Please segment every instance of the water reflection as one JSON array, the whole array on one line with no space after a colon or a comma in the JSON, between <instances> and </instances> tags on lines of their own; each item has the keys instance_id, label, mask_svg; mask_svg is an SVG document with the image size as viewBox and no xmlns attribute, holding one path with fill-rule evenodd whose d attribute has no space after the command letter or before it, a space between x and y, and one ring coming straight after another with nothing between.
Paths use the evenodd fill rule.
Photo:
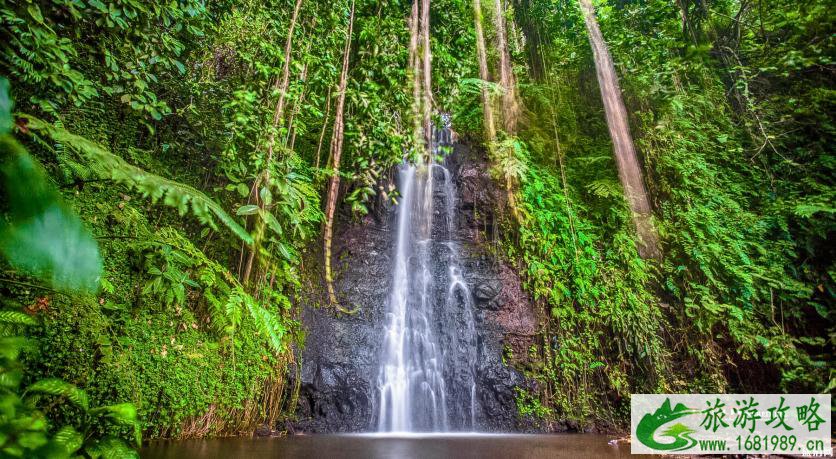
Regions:
<instances>
[{"instance_id":1,"label":"water reflection","mask_svg":"<svg viewBox=\"0 0 836 459\"><path fill-rule=\"evenodd\" d=\"M247 458L390 458L480 458L484 459L503 458L556 458L579 459L617 458L629 456L629 445L611 446L607 442L611 438L603 435L579 434L549 435L443 434L407 434L396 436L372 434L352 435L317 435L262 439L243 438L168 442L156 442L141 450L142 458L215 458L224 459Z\"/></svg>"}]
</instances>

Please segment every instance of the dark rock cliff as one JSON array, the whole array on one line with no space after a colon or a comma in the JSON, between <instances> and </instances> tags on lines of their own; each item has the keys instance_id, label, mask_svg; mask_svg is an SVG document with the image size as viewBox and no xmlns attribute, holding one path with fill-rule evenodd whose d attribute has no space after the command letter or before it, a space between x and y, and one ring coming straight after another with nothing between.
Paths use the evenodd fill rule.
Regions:
<instances>
[{"instance_id":1,"label":"dark rock cliff","mask_svg":"<svg viewBox=\"0 0 836 459\"><path fill-rule=\"evenodd\" d=\"M302 318L308 334L303 352L299 400L294 430L306 432L358 432L375 430L377 415L377 379L387 296L391 279L395 218L394 209L381 207L376 217L368 216L359 224L342 224L335 237L335 285L344 306L360 310L356 315L341 315L328 308L305 307ZM485 245L493 236L497 197L482 156L460 143L446 162L458 191L456 237L458 241L464 278L473 296L476 327L476 426L481 431L518 431L526 424L518 419L513 387L523 382L521 376L503 363L503 350L506 345L516 353L516 348L530 343L537 327L535 315L515 272L485 251ZM439 327L461 327L463 322L453 310L441 313ZM456 368L463 362L445 361L445 378L455 379ZM446 337L456 341L456 331L451 331Z\"/></svg>"}]
</instances>

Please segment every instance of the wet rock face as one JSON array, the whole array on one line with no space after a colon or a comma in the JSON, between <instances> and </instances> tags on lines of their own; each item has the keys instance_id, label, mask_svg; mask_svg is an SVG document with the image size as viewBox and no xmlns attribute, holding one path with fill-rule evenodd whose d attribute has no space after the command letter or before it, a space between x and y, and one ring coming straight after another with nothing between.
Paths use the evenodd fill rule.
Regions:
<instances>
[{"instance_id":1,"label":"wet rock face","mask_svg":"<svg viewBox=\"0 0 836 459\"><path fill-rule=\"evenodd\" d=\"M381 224L369 218L360 225L352 226L336 236L335 243L337 258L334 265L336 274L335 287L345 308L358 308L356 315L337 315L331 308L305 307L302 319L307 331L306 345L302 353L302 370L296 422L293 427L296 431L322 433L333 432L358 432L372 430L372 421L376 414L376 379L378 371L379 349L381 345L385 302L391 269L390 233L387 221Z\"/></svg>"},{"instance_id":2,"label":"wet rock face","mask_svg":"<svg viewBox=\"0 0 836 459\"><path fill-rule=\"evenodd\" d=\"M519 279L511 269L488 254L482 244L493 235L494 209L502 197L491 180L483 162L484 154L473 152L465 145L457 145L446 163L458 191L454 234L464 280L472 296L472 310L477 336L469 337L463 332L470 317L466 308L445 308L445 298L436 298L436 319L440 344L445 350L444 373L451 430L471 430L472 361L475 348L475 407L476 431L515 431L526 428L517 417L513 388L524 381L517 372L503 364L503 349L507 341L531 340L536 330L536 319L529 300L522 292ZM338 226L335 238L335 286L344 307L360 309L356 315L336 315L331 309L306 307L302 320L307 329L306 347L303 351L299 402L294 430L306 432L355 432L376 430L379 394L377 390L381 346L383 342L387 298L392 277L396 216L392 209L384 210L374 218L367 218L359 224ZM432 281L443 286L438 294L446 297L447 267L440 261ZM449 254L442 244L432 255L440 260ZM443 208L436 205L434 218L444 222Z\"/></svg>"}]
</instances>

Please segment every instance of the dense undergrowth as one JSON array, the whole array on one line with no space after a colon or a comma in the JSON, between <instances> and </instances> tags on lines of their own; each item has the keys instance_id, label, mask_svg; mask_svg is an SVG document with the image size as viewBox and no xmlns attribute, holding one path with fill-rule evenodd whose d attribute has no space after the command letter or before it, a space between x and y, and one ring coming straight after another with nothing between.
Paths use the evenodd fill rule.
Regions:
<instances>
[{"instance_id":1,"label":"dense undergrowth","mask_svg":"<svg viewBox=\"0 0 836 459\"><path fill-rule=\"evenodd\" d=\"M826 392L833 390L833 256L827 242L833 235L833 156L826 144L832 140L832 89L824 76L832 71L833 48L824 4L780 4L766 10L735 2L711 2L709 6L684 2L681 10L667 2L599 4L598 17L617 67L655 210L655 224L663 242L663 260L640 260L633 246L634 237L613 161L580 10L574 2L524 2L516 13L524 28L532 28L539 51L518 57L528 67L521 86L527 108L525 128L519 135L520 193L527 216L516 237L507 240L507 256L528 275L528 288L546 313L540 343L532 348L527 373L537 381L535 404L526 391L522 406L547 408L534 410L547 420L574 419L583 423L618 420L629 393L671 391L699 393L761 391Z\"/></svg>"},{"instance_id":2,"label":"dense undergrowth","mask_svg":"<svg viewBox=\"0 0 836 459\"><path fill-rule=\"evenodd\" d=\"M107 416L82 415L70 396L49 403L24 396L24 386L58 379L84 390L90 406L132 406L146 438L237 434L293 414L296 389L287 383L305 334L292 299L306 277L321 281L302 261L317 256L327 183L336 174L341 178L339 221L366 213L376 196L396 200L388 170L414 151L408 1L194 1L0 1L0 74L10 79L16 114L6 124L0 161L7 168L21 160L44 166L42 205L27 206L19 174L5 173L2 230L25 238L4 246L2 321L21 322L7 336L28 336L37 344L3 355L3 374L20 374L2 390L26 409L0 413L0 430L35 411L50 421L39 430L57 437L63 424L85 432L85 441L113 434L133 441L132 418L116 427ZM572 420L584 424L624 422L630 392L833 391L833 176L833 17L826 2L776 2L767 9L734 0L703 2L597 2L598 18L618 70L664 253L662 260L642 260L618 178L583 20L575 1L508 1L497 16L494 1L481 4L485 18L502 17L522 113L514 133L503 127L489 149L498 185L509 189L502 254L522 275L542 317L537 341L518 365L533 382L517 391L520 413L547 421ZM484 131L480 94L502 97L496 24L484 23L490 83L479 79L471 1L431 1L432 96L434 110L452 113L455 130L472 139ZM334 170L332 139L344 48L348 53L344 157ZM60 226L73 229L74 253L25 222L51 211ZM47 437L27 443L19 438L19 448L45 448Z\"/></svg>"}]
</instances>

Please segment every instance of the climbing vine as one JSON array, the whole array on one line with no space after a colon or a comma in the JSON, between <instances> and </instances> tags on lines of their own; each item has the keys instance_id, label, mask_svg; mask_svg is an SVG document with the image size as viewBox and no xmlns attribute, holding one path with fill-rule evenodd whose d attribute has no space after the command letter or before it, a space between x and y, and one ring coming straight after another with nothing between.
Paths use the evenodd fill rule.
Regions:
<instances>
[{"instance_id":1,"label":"climbing vine","mask_svg":"<svg viewBox=\"0 0 836 459\"><path fill-rule=\"evenodd\" d=\"M836 382L833 365L834 229L833 16L829 2L667 1L600 0L589 2L616 72L649 202L647 221L658 232L660 257L641 258L635 221L621 184L584 19L578 0L414 0L306 2L302 0L144 1L0 0L0 204L2 327L2 392L15 412L0 416L0 452L17 457L46 448L94 456L107 447L121 451L145 437L196 437L252 431L262 421L275 425L294 414L305 334L300 318L303 297L333 308L335 315L371 306L342 304L333 280L341 275L334 240L349 226L380 215L398 201L392 167L422 155L434 114L450 114L458 139L481 149L498 194L499 236L491 250L519 273L541 321L530 348L502 358L526 377L516 392L520 414L549 426L559 421L621 425L631 392L831 392ZM10 432L17 419L49 420L28 432Z\"/></svg>"}]
</instances>

